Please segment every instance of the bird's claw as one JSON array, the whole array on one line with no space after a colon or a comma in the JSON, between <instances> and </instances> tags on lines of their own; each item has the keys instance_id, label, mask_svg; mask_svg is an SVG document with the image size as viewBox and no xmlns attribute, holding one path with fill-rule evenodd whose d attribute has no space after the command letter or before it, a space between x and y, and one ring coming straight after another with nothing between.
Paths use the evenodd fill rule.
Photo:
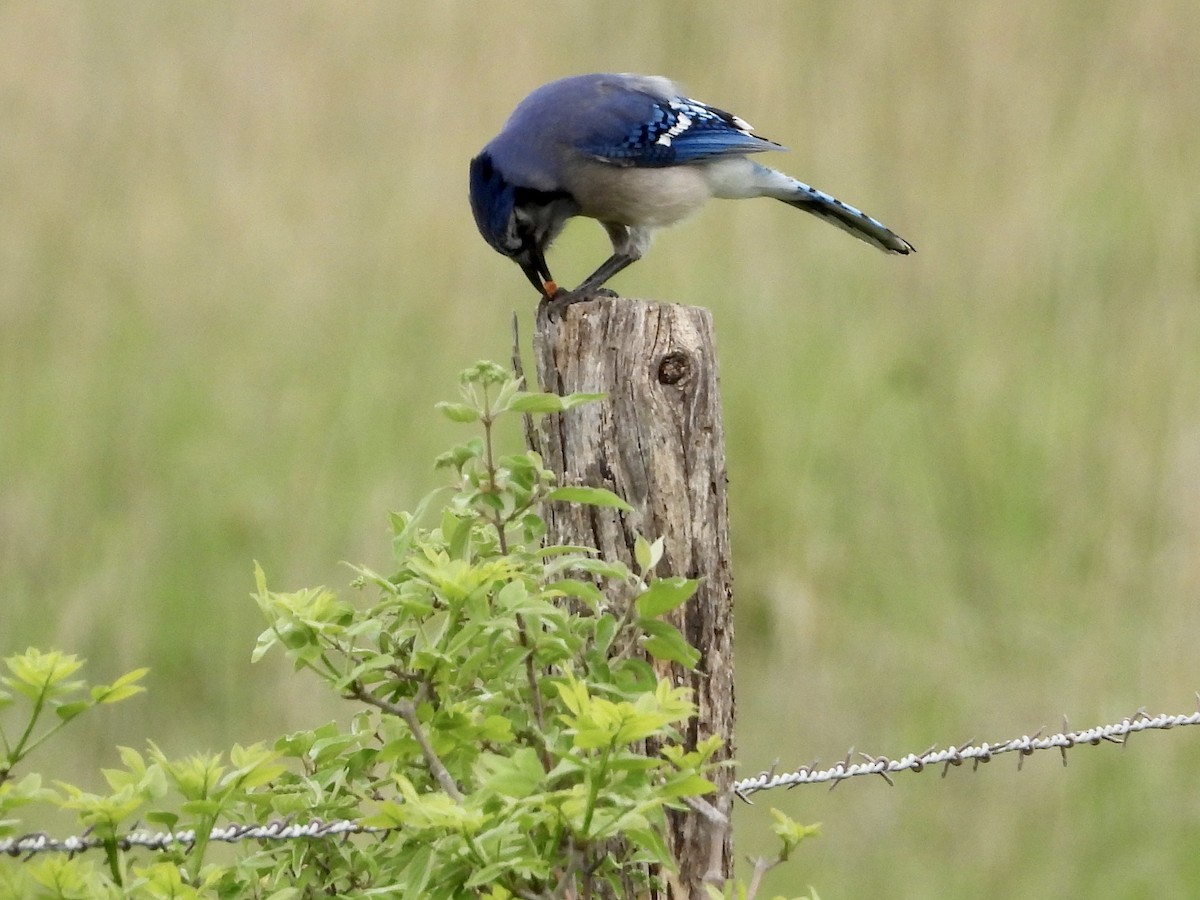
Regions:
<instances>
[{"instance_id":1,"label":"bird's claw","mask_svg":"<svg viewBox=\"0 0 1200 900\"><path fill-rule=\"evenodd\" d=\"M554 290L543 295L541 305L552 318L561 317L567 307L577 303L599 298L618 298L619 296L615 291L604 287L588 290L581 290L569 291L554 284Z\"/></svg>"},{"instance_id":2,"label":"bird's claw","mask_svg":"<svg viewBox=\"0 0 1200 900\"><path fill-rule=\"evenodd\" d=\"M540 302L540 306L550 318L561 318L567 307L585 298L562 288L558 288L552 293L545 294Z\"/></svg>"}]
</instances>

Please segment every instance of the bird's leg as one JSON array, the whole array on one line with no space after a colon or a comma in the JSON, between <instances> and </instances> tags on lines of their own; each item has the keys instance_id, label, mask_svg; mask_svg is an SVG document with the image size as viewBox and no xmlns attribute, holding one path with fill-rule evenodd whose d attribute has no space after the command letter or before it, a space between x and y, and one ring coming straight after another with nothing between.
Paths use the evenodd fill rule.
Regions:
<instances>
[{"instance_id":1,"label":"bird's leg","mask_svg":"<svg viewBox=\"0 0 1200 900\"><path fill-rule=\"evenodd\" d=\"M649 228L630 227L619 223L601 222L613 245L613 254L606 260L571 293L581 298L598 293L606 282L625 268L642 257L650 244L651 232Z\"/></svg>"},{"instance_id":2,"label":"bird's leg","mask_svg":"<svg viewBox=\"0 0 1200 900\"><path fill-rule=\"evenodd\" d=\"M597 293L602 290L602 286L611 278L635 261L639 257L618 253L614 253L578 286L570 293L582 297Z\"/></svg>"},{"instance_id":3,"label":"bird's leg","mask_svg":"<svg viewBox=\"0 0 1200 900\"><path fill-rule=\"evenodd\" d=\"M575 303L602 296L617 297L618 293L602 286L604 282L633 262L633 258L614 254L574 290L569 290L559 287L552 281L545 282L542 302L552 315L560 315L566 307Z\"/></svg>"},{"instance_id":4,"label":"bird's leg","mask_svg":"<svg viewBox=\"0 0 1200 900\"><path fill-rule=\"evenodd\" d=\"M559 288L551 281L547 281L543 289L545 303L552 314L559 314L569 305L597 296L618 296L615 292L603 287L606 282L642 256L650 244L651 231L647 228L635 228L617 223L601 222L613 245L613 254L606 260L574 290L568 291Z\"/></svg>"}]
</instances>

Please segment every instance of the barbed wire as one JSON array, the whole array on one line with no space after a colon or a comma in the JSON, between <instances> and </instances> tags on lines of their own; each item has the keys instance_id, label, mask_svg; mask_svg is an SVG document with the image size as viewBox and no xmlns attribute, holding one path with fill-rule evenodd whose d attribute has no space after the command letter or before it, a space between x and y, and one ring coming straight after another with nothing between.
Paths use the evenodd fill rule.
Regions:
<instances>
[{"instance_id":1,"label":"barbed wire","mask_svg":"<svg viewBox=\"0 0 1200 900\"><path fill-rule=\"evenodd\" d=\"M394 829L383 827L367 826L352 820L330 820L313 819L302 823L276 821L264 824L218 826L211 830L209 840L215 842L235 843L245 840L261 840L272 841L327 838L358 834L380 834ZM72 855L105 846L107 840L89 833L57 840L40 832L16 838L0 839L0 854L27 857L46 852L64 852ZM135 830L117 838L115 842L119 849L128 850L136 847L155 850L165 850L173 846L192 846L196 841L196 832L190 828L173 832L154 832L143 830Z\"/></svg>"},{"instance_id":2,"label":"barbed wire","mask_svg":"<svg viewBox=\"0 0 1200 900\"><path fill-rule=\"evenodd\" d=\"M933 746L924 752L893 759L883 756L875 757L860 752L863 762L851 763L855 753L853 748L842 761L827 769L817 769L816 764L781 774L769 770L751 778L736 781L732 787L733 793L748 803L750 795L764 790L808 784L829 783L833 788L843 780L864 775L879 775L891 784L891 775L902 771L923 772L927 767L941 765L943 778L953 768L971 761L973 769L997 756L1007 753L1018 753L1018 769L1023 764L1024 758L1042 750L1058 749L1066 766L1066 751L1079 745L1098 745L1104 742L1123 744L1129 734L1149 730L1167 730L1177 727L1200 724L1200 711L1187 715L1160 714L1152 717L1140 708L1134 715L1118 722L1077 731L1065 731L1043 737L1044 728L1033 734L998 742L971 743L959 747L953 746L940 750Z\"/></svg>"},{"instance_id":3,"label":"barbed wire","mask_svg":"<svg viewBox=\"0 0 1200 900\"><path fill-rule=\"evenodd\" d=\"M845 780L863 775L879 775L892 785L891 775L905 771L919 773L933 766L942 766L943 777L953 768L971 761L973 769L1005 753L1018 753L1018 770L1026 757L1043 750L1059 749L1065 766L1067 750L1082 745L1098 745L1105 742L1123 744L1127 735L1148 730L1164 730L1200 724L1200 711L1186 715L1162 714L1151 716L1141 709L1119 722L1076 731L1066 730L1043 738L1042 731L1003 741L949 747L939 751L934 746L921 753L909 754L897 759L858 753L864 762L850 762L855 755L853 748L842 761L824 770L805 765L794 771L777 773L772 769L733 783L731 793L750 804L751 794L782 787L829 783L831 788ZM311 820L304 822L276 821L264 824L215 826L210 833L209 841L235 843L247 840L274 841L333 838L361 834L382 834L395 829L364 825L353 820ZM0 838L0 855L29 859L41 853L58 852L72 855L105 846L107 840L89 833L57 839L39 832L15 838ZM121 851L136 848L164 850L174 846L191 847L196 841L195 830L185 829L173 832L130 831L114 841Z\"/></svg>"}]
</instances>

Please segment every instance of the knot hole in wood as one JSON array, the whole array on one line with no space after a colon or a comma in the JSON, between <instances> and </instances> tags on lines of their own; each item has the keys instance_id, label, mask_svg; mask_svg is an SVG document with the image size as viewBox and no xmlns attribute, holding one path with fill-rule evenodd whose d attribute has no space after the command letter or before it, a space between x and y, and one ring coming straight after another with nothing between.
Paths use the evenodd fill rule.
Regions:
<instances>
[{"instance_id":1,"label":"knot hole in wood","mask_svg":"<svg viewBox=\"0 0 1200 900\"><path fill-rule=\"evenodd\" d=\"M667 385L676 385L689 379L695 366L690 354L680 350L673 350L664 355L659 361L657 371L657 379L660 384Z\"/></svg>"}]
</instances>

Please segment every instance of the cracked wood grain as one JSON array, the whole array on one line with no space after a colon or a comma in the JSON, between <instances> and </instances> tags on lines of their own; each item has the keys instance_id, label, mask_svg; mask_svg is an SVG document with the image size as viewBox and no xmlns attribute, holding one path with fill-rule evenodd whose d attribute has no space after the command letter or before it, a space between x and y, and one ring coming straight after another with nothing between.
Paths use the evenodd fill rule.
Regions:
<instances>
[{"instance_id":1,"label":"cracked wood grain","mask_svg":"<svg viewBox=\"0 0 1200 900\"><path fill-rule=\"evenodd\" d=\"M655 573L703 579L697 595L673 614L672 621L702 654L695 673L677 666L659 665L658 671L692 687L700 713L685 728L689 746L715 732L726 740L719 759L733 755L734 698L732 594L726 463L713 324L708 310L632 299L604 297L568 306L558 318L540 310L533 344L540 389L557 393L604 392L607 399L542 419L540 450L561 484L606 487L631 504L634 512L554 503L547 517L550 542L598 547L606 559L619 559L634 567L634 536L665 539L665 554ZM710 871L732 876L732 841L727 826L723 839L713 840L716 823L688 812L672 815L670 843L682 866L679 881L685 896L703 897L701 882ZM718 796L725 796L733 773L727 769L717 773Z\"/></svg>"}]
</instances>

